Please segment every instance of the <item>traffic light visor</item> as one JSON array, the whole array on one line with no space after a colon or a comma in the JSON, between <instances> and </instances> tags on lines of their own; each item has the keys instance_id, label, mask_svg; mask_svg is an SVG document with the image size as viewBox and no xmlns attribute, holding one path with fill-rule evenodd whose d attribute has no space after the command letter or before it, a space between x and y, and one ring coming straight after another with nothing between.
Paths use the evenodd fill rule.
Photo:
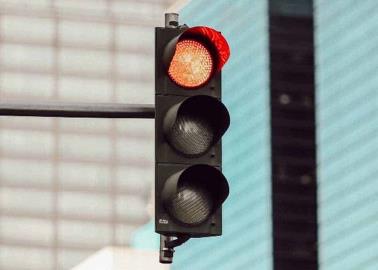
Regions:
<instances>
[{"instance_id":1,"label":"traffic light visor","mask_svg":"<svg viewBox=\"0 0 378 270\"><path fill-rule=\"evenodd\" d=\"M197 225L202 223L208 219L222 204L229 194L229 187L227 181L221 172L217 169L208 165L201 164L199 165L194 165L186 169L172 175L166 182L162 193L164 205L170 215L178 222L188 225Z\"/></svg>"},{"instance_id":2,"label":"traffic light visor","mask_svg":"<svg viewBox=\"0 0 378 270\"><path fill-rule=\"evenodd\" d=\"M199 26L190 28L184 32L181 36L181 38L191 37L190 36L202 38L206 42L213 48L215 56L217 60L217 63L215 67L216 71L220 71L224 65L228 60L230 56L230 49L228 44L222 33L212 28L203 26Z\"/></svg>"},{"instance_id":3,"label":"traffic light visor","mask_svg":"<svg viewBox=\"0 0 378 270\"><path fill-rule=\"evenodd\" d=\"M204 95L200 95L186 98L184 101L173 106L169 109L164 119L164 133L170 145L178 152L189 157L194 157L202 155L210 149L222 136L228 128L230 124L230 118L227 108L217 99L213 97Z\"/></svg>"}]
</instances>

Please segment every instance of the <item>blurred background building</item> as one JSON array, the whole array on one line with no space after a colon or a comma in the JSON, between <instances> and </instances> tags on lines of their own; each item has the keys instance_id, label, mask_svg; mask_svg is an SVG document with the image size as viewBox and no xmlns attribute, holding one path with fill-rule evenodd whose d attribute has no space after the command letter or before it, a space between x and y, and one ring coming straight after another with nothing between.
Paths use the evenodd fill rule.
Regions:
<instances>
[{"instance_id":1,"label":"blurred background building","mask_svg":"<svg viewBox=\"0 0 378 270\"><path fill-rule=\"evenodd\" d=\"M149 218L146 210L153 183L154 135L153 120L65 119L9 117L0 119L0 269L14 270L29 269L69 269L105 246L129 245L130 238L135 229L147 222ZM0 101L32 101L154 103L154 26L163 24L163 14L170 1L142 0L7 0L1 0L0 6Z\"/></svg>"},{"instance_id":2,"label":"blurred background building","mask_svg":"<svg viewBox=\"0 0 378 270\"><path fill-rule=\"evenodd\" d=\"M313 0L314 17L316 105L318 198L318 258L320 270L373 270L378 268L378 78L378 34L378 1L372 0L358 2L350 0ZM272 261L271 208L269 152L269 115L269 79L266 74L269 70L268 41L268 4L272 0L218 1L210 6L205 0L193 0L180 11L185 23L211 25L222 31L231 44L231 58L224 70L224 92L223 99L230 111L232 124L224 139L224 172L231 185L230 198L225 202L224 235L219 239L192 240L177 252L173 269L218 270L251 269L268 270L273 269ZM290 13L296 14L298 0L273 1L280 4ZM204 252L211 251L211 256L203 256ZM299 267L291 269L304 269Z\"/></svg>"},{"instance_id":3,"label":"blurred background building","mask_svg":"<svg viewBox=\"0 0 378 270\"><path fill-rule=\"evenodd\" d=\"M223 270L250 269L269 270L273 269L272 223L270 143L270 117L269 68L268 1L255 0L251 1L234 1L222 0L216 1L211 5L207 5L205 0L198 0L189 2L181 11L181 21L193 25L208 25L220 30L229 43L231 50L230 59L222 71L222 99L230 113L231 125L222 140L222 147L223 171L230 185L230 194L223 206L223 236L204 239L192 239L181 247L177 248L172 269L177 270L205 270L212 269ZM208 256L201 255L211 251Z\"/></svg>"},{"instance_id":4,"label":"blurred background building","mask_svg":"<svg viewBox=\"0 0 378 270\"><path fill-rule=\"evenodd\" d=\"M316 43L317 105L318 180L319 252L320 270L373 270L378 268L378 112L378 35L376 34L378 26L378 1L369 0L358 3L348 0L331 1L317 0L315 6L316 29L315 36Z\"/></svg>"},{"instance_id":5,"label":"blurred background building","mask_svg":"<svg viewBox=\"0 0 378 270\"><path fill-rule=\"evenodd\" d=\"M213 1L197 0L186 1L140 0L0 0L0 101L49 101L154 103L153 69L154 27L163 25L163 13L172 3L187 2L180 11L180 22L192 25L209 25L222 31L231 45L231 58L224 70L223 99L231 114L232 124L223 141L224 155L223 160L224 172L231 185L231 194L224 207L224 234L221 238L193 239L177 249L173 269L207 270L272 269L272 241L269 90L268 0ZM155 250L153 227L147 210L153 179L153 154L154 132L152 120L46 119L13 117L0 119L0 270L69 269L105 246L132 246ZM347 0L314 0L318 166L319 265L321 270L376 270L378 263L378 187L376 178L378 165L378 124L377 55L378 2L374 0L357 1Z\"/></svg>"}]
</instances>

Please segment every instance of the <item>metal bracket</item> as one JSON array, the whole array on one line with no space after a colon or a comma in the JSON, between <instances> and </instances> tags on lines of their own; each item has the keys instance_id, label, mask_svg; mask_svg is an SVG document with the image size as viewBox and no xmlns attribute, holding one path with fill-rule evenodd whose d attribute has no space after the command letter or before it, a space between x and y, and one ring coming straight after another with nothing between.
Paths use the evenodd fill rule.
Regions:
<instances>
[{"instance_id":1,"label":"metal bracket","mask_svg":"<svg viewBox=\"0 0 378 270\"><path fill-rule=\"evenodd\" d=\"M172 236L170 236L160 235L160 255L159 259L160 263L169 264L171 264L173 260L174 250L174 248L181 245L190 239L190 235L180 235L176 237Z\"/></svg>"}]
</instances>

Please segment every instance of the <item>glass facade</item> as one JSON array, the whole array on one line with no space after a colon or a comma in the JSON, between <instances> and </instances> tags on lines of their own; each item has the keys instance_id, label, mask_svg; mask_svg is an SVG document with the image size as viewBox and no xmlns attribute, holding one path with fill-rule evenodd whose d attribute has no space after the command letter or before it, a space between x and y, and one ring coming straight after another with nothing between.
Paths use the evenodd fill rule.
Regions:
<instances>
[{"instance_id":1,"label":"glass facade","mask_svg":"<svg viewBox=\"0 0 378 270\"><path fill-rule=\"evenodd\" d=\"M207 25L221 31L228 41L231 48L231 60L226 64L222 74L223 80L223 101L229 110L231 118L231 125L223 140L223 171L230 184L230 195L224 204L223 229L223 235L218 237L199 239L191 239L181 247L177 248L172 269L189 270L216 269L220 270L243 269L251 269L268 270L272 269L271 204L270 163L269 78L268 59L267 5L266 1L254 0L247 0L231 2L227 0L213 1L210 6L208 1L199 0L188 3L180 13L180 22L190 26L201 25Z\"/></svg>"},{"instance_id":2,"label":"glass facade","mask_svg":"<svg viewBox=\"0 0 378 270\"><path fill-rule=\"evenodd\" d=\"M377 183L378 165L378 79L377 75L378 65L378 37L377 33L378 23L378 2L373 0L361 1L342 0L334 1L315 0L316 31L317 99L318 178L319 184L319 236L320 270L358 269L369 270L378 269L378 187Z\"/></svg>"}]
</instances>

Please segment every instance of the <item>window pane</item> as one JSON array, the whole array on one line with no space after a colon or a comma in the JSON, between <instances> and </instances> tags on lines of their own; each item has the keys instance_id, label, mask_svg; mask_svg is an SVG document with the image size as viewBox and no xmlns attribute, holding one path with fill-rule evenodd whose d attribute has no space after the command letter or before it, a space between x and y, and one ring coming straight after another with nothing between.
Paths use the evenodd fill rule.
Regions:
<instances>
[{"instance_id":1,"label":"window pane","mask_svg":"<svg viewBox=\"0 0 378 270\"><path fill-rule=\"evenodd\" d=\"M83 132L84 133L92 133L90 132L106 133L110 132L112 124L112 120L106 119L93 119L71 118L60 118L59 121L60 130L68 132L77 133Z\"/></svg>"},{"instance_id":2,"label":"window pane","mask_svg":"<svg viewBox=\"0 0 378 270\"><path fill-rule=\"evenodd\" d=\"M126 246L130 244L130 241L133 234L138 227L133 226L129 225L117 225L116 228L116 233L117 245L121 245Z\"/></svg>"},{"instance_id":3,"label":"window pane","mask_svg":"<svg viewBox=\"0 0 378 270\"><path fill-rule=\"evenodd\" d=\"M100 102L109 102L111 98L112 94L112 87L110 82L106 80L94 79L88 79L69 77L62 77L59 81L59 93L62 100L66 101L70 101L79 102L79 101L86 102L91 102L95 101Z\"/></svg>"},{"instance_id":4,"label":"window pane","mask_svg":"<svg viewBox=\"0 0 378 270\"><path fill-rule=\"evenodd\" d=\"M86 259L92 255L98 250L95 249L83 250L63 249L64 250L59 250L58 255L58 261L59 269L66 270L66 269L70 269Z\"/></svg>"},{"instance_id":5,"label":"window pane","mask_svg":"<svg viewBox=\"0 0 378 270\"><path fill-rule=\"evenodd\" d=\"M79 218L98 218L109 219L112 214L112 201L109 195L95 194L88 194L77 192L63 192L59 194L58 207L60 213L64 216Z\"/></svg>"},{"instance_id":6,"label":"window pane","mask_svg":"<svg viewBox=\"0 0 378 270\"><path fill-rule=\"evenodd\" d=\"M109 73L111 60L110 53L98 51L90 50L66 49L61 49L59 53L59 58L60 68L61 72L70 74L75 73L83 74L94 73L105 74Z\"/></svg>"},{"instance_id":7,"label":"window pane","mask_svg":"<svg viewBox=\"0 0 378 270\"><path fill-rule=\"evenodd\" d=\"M146 2L148 1L143 2L131 1L133 2L118 0L113 0L112 10L115 14L128 16L134 18L149 16L151 18L157 18L163 14L164 14L164 8L160 3Z\"/></svg>"},{"instance_id":8,"label":"window pane","mask_svg":"<svg viewBox=\"0 0 378 270\"><path fill-rule=\"evenodd\" d=\"M129 195L131 196L119 196L116 201L117 210L117 214L118 218L122 220L127 222L132 220L137 221L142 223L147 221L148 220L148 216L147 211L146 202L143 200L138 196L133 196Z\"/></svg>"},{"instance_id":9,"label":"window pane","mask_svg":"<svg viewBox=\"0 0 378 270\"><path fill-rule=\"evenodd\" d=\"M53 269L53 255L52 251L48 249L34 248L27 248L4 246L0 246L0 265L1 269L17 269L40 270L49 270Z\"/></svg>"},{"instance_id":10,"label":"window pane","mask_svg":"<svg viewBox=\"0 0 378 270\"><path fill-rule=\"evenodd\" d=\"M135 164L136 162L145 165L149 165L152 167L154 163L154 155L153 157L154 149L154 141L150 140L139 140L136 138L128 138L130 139L118 140L117 143L117 151L119 159L127 163Z\"/></svg>"},{"instance_id":11,"label":"window pane","mask_svg":"<svg viewBox=\"0 0 378 270\"><path fill-rule=\"evenodd\" d=\"M94 136L89 136L83 137L79 135L65 135L67 134L61 136L61 139L59 144L60 156L65 159L78 159L92 161L109 161L111 156L111 142L110 138L106 137Z\"/></svg>"},{"instance_id":12,"label":"window pane","mask_svg":"<svg viewBox=\"0 0 378 270\"><path fill-rule=\"evenodd\" d=\"M2 39L7 40L26 41L43 42L52 43L54 36L54 22L52 19L38 18L29 17L13 16L2 16L0 23L0 28Z\"/></svg>"},{"instance_id":13,"label":"window pane","mask_svg":"<svg viewBox=\"0 0 378 270\"><path fill-rule=\"evenodd\" d=\"M49 7L51 4L51 0L32 0L34 1L26 0L2 0L3 3L4 1L7 5L11 6L15 6L21 9L22 6L22 9L34 8L39 7L37 8L45 7Z\"/></svg>"},{"instance_id":14,"label":"window pane","mask_svg":"<svg viewBox=\"0 0 378 270\"><path fill-rule=\"evenodd\" d=\"M118 168L116 176L117 181L117 185L119 189L125 191L130 194L144 194L147 198L150 194L150 189L152 189L152 183L154 179L154 174L153 170L147 170L144 168L133 168L129 166L126 166Z\"/></svg>"},{"instance_id":15,"label":"window pane","mask_svg":"<svg viewBox=\"0 0 378 270\"><path fill-rule=\"evenodd\" d=\"M61 10L66 10L64 9L71 10L81 10L85 11L86 10L90 10L91 12L96 11L102 12L106 9L107 3L106 5L106 0L79 0L81 1L73 0L58 0L60 1L55 1L55 6L59 8Z\"/></svg>"},{"instance_id":16,"label":"window pane","mask_svg":"<svg viewBox=\"0 0 378 270\"><path fill-rule=\"evenodd\" d=\"M121 81L117 83L116 89L117 101L126 103L147 104L154 104L154 85L152 81L147 81L140 83L135 82Z\"/></svg>"},{"instance_id":17,"label":"window pane","mask_svg":"<svg viewBox=\"0 0 378 270\"><path fill-rule=\"evenodd\" d=\"M15 188L0 188L0 209L8 214L24 214L25 212L34 214L40 216L44 216L52 213L53 209L53 198L52 193L43 191L39 191L27 189Z\"/></svg>"},{"instance_id":18,"label":"window pane","mask_svg":"<svg viewBox=\"0 0 378 270\"><path fill-rule=\"evenodd\" d=\"M76 245L84 247L86 246L94 248L94 249L109 245L111 242L112 228L110 224L103 224L91 222L61 221L58 226L59 230L58 234L59 240L63 245Z\"/></svg>"},{"instance_id":19,"label":"window pane","mask_svg":"<svg viewBox=\"0 0 378 270\"><path fill-rule=\"evenodd\" d=\"M117 27L116 32L116 40L118 49L130 49L137 50L135 49L144 50L150 52L151 56L153 55L154 47L154 37L155 39L154 29L151 27L139 27L126 25L122 25Z\"/></svg>"},{"instance_id":20,"label":"window pane","mask_svg":"<svg viewBox=\"0 0 378 270\"><path fill-rule=\"evenodd\" d=\"M117 130L123 135L126 136L137 137L141 139L144 138L149 138L154 141L154 120L146 119L138 119L138 121L136 121L129 119L128 119L120 121L116 121Z\"/></svg>"},{"instance_id":21,"label":"window pane","mask_svg":"<svg viewBox=\"0 0 378 270\"><path fill-rule=\"evenodd\" d=\"M3 129L7 127L13 128L19 130L29 129L44 130L49 130L53 128L54 119L52 118L26 117L2 117L4 118L0 118L0 124L2 128Z\"/></svg>"},{"instance_id":22,"label":"window pane","mask_svg":"<svg viewBox=\"0 0 378 270\"><path fill-rule=\"evenodd\" d=\"M0 131L0 146L2 150L2 153L11 156L30 156L43 158L47 158L51 156L53 152L53 146L54 140L52 134L47 132L33 131L11 130L4 130L4 129Z\"/></svg>"},{"instance_id":23,"label":"window pane","mask_svg":"<svg viewBox=\"0 0 378 270\"><path fill-rule=\"evenodd\" d=\"M47 219L16 218L6 217L2 217L0 221L0 235L2 239L5 239L5 241L17 241L24 245L28 243L39 245L37 244L51 245L53 240L53 233L54 233L52 221Z\"/></svg>"},{"instance_id":24,"label":"window pane","mask_svg":"<svg viewBox=\"0 0 378 270\"><path fill-rule=\"evenodd\" d=\"M18 73L4 72L2 76L0 76L1 95L12 96L16 97L19 96L27 96L39 98L47 98L51 97L53 93L53 89L54 81L51 75L28 74L22 73Z\"/></svg>"},{"instance_id":25,"label":"window pane","mask_svg":"<svg viewBox=\"0 0 378 270\"><path fill-rule=\"evenodd\" d=\"M15 45L3 44L0 48L0 60L2 64L6 67L21 70L25 69L29 70L31 69L42 72L51 70L53 66L53 49L49 47L30 46L20 45Z\"/></svg>"},{"instance_id":26,"label":"window pane","mask_svg":"<svg viewBox=\"0 0 378 270\"><path fill-rule=\"evenodd\" d=\"M110 44L111 38L111 28L109 24L93 23L87 23L80 21L61 21L59 25L60 26L59 31L62 44L78 45L82 46L85 45L89 47L97 47L99 46L107 48ZM89 6L93 5L92 0Z\"/></svg>"},{"instance_id":27,"label":"window pane","mask_svg":"<svg viewBox=\"0 0 378 270\"><path fill-rule=\"evenodd\" d=\"M60 186L64 189L69 189L82 188L90 190L95 189L99 189L107 192L110 188L111 180L111 172L108 166L98 164L68 163L60 163L59 166L59 179Z\"/></svg>"},{"instance_id":28,"label":"window pane","mask_svg":"<svg viewBox=\"0 0 378 270\"><path fill-rule=\"evenodd\" d=\"M51 187L53 183L53 167L52 162L48 161L21 160L2 159L0 161L0 177L2 182L9 185L19 185L30 186L47 187Z\"/></svg>"},{"instance_id":29,"label":"window pane","mask_svg":"<svg viewBox=\"0 0 378 270\"><path fill-rule=\"evenodd\" d=\"M151 56L147 56L140 54L129 54L119 53L116 58L117 66L117 72L122 76L127 76L127 78L131 78L134 80L138 80L142 81L147 80L153 80L154 72L154 61Z\"/></svg>"}]
</instances>

